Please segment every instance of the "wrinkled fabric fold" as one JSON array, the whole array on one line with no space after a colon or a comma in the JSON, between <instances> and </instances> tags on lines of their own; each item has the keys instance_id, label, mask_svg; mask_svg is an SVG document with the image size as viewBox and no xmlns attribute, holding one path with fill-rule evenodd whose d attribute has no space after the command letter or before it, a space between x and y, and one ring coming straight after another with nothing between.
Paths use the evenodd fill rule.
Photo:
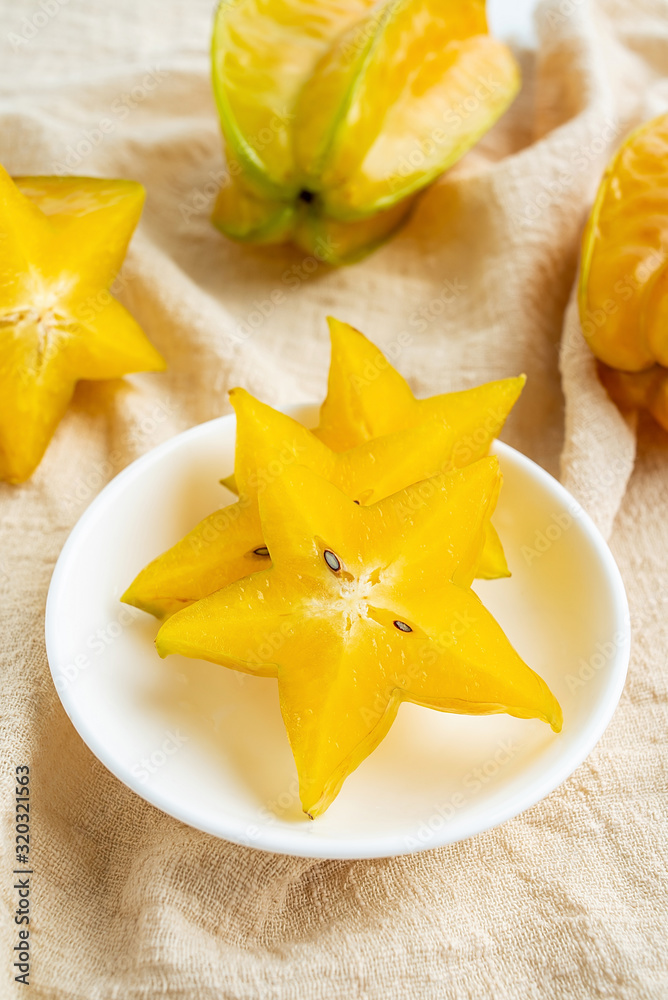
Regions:
<instances>
[{"instance_id":1,"label":"wrinkled fabric fold","mask_svg":"<svg viewBox=\"0 0 668 1000\"><path fill-rule=\"evenodd\" d=\"M208 219L226 174L209 76L210 0L12 3L1 0L0 159L13 175L70 173L137 178L148 187L146 208L115 290L169 364L167 373L80 385L37 473L21 487L0 486L1 759L4 872L12 871L11 776L15 765L30 763L34 789L34 958L31 995L42 1000L266 1000L460 1000L542 998L656 1000L668 994L668 965L661 944L668 929L668 903L661 887L668 861L666 651L668 640L668 520L665 516L668 439L647 418L630 424L607 399L581 335L573 297L581 232L605 164L630 127L668 108L668 1L659 0L548 0L537 10L538 51L519 53L525 86L509 112L449 174L426 192L398 236L357 266L336 270L290 247L243 247L221 238ZM359 327L386 352L419 396L459 389L525 372L529 381L502 437L561 478L609 538L627 587L635 633L629 680L612 725L585 763L554 793L515 820L464 843L394 860L318 862L275 856L217 840L167 817L126 788L97 761L70 724L51 681L44 646L44 608L51 572L68 533L103 486L131 461L188 427L230 411L226 391L239 384L272 405L324 398L329 346L326 313ZM23 994L10 977L14 900L8 875L1 891L9 916L0 929L3 997Z\"/></svg>"}]
</instances>

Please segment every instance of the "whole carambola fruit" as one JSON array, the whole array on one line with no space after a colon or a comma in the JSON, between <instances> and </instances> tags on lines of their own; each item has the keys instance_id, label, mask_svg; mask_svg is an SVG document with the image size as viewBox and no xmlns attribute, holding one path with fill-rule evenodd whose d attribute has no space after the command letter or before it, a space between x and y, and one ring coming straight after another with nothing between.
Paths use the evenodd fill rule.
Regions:
<instances>
[{"instance_id":1,"label":"whole carambola fruit","mask_svg":"<svg viewBox=\"0 0 668 1000\"><path fill-rule=\"evenodd\" d=\"M668 427L668 113L641 125L629 135L607 168L583 236L578 299L581 327L591 349L600 362L599 373L610 395L624 409L647 409L663 427Z\"/></svg>"},{"instance_id":2,"label":"whole carambola fruit","mask_svg":"<svg viewBox=\"0 0 668 1000\"><path fill-rule=\"evenodd\" d=\"M331 263L349 262L369 252L405 219L418 192L461 157L498 119L517 93L521 76L508 48L488 35L484 0L389 0L375 5L366 0L222 0L216 15L212 51L214 88L224 136L229 174L218 195L212 221L230 238L255 243L291 242Z\"/></svg>"},{"instance_id":3,"label":"whole carambola fruit","mask_svg":"<svg viewBox=\"0 0 668 1000\"><path fill-rule=\"evenodd\" d=\"M645 371L657 363L668 368L668 266L666 255L668 244L668 113L642 125L628 137L607 168L583 236L578 300L582 330L594 354L609 367L628 372Z\"/></svg>"}]
</instances>

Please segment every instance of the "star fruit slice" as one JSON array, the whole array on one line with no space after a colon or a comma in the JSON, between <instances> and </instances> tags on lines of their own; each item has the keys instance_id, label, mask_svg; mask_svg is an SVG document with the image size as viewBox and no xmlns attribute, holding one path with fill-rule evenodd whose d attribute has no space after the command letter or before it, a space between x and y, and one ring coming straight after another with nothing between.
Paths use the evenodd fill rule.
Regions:
<instances>
[{"instance_id":1,"label":"star fruit slice","mask_svg":"<svg viewBox=\"0 0 668 1000\"><path fill-rule=\"evenodd\" d=\"M484 1L390 0L377 6L355 0L331 5L318 0L268 0L223 0L216 15L212 51L214 89L227 150L230 181L222 187L212 218L230 238L263 243L290 240L331 263L349 262L371 249L400 225L412 207L412 196L463 155L505 110L519 88L519 72L509 49L488 35Z\"/></svg>"},{"instance_id":2,"label":"star fruit slice","mask_svg":"<svg viewBox=\"0 0 668 1000\"><path fill-rule=\"evenodd\" d=\"M459 467L486 455L492 440L499 434L526 381L525 375L490 382L471 389L437 395L424 399L416 399L406 381L377 347L362 333L347 323L328 316L331 344L331 357L326 398L321 408L319 424L313 433L335 450L342 450L396 430L412 427L435 415L458 429L456 460Z\"/></svg>"},{"instance_id":3,"label":"star fruit slice","mask_svg":"<svg viewBox=\"0 0 668 1000\"><path fill-rule=\"evenodd\" d=\"M497 623L469 587L484 538L484 524L494 506L501 480L497 458L489 458L413 486L366 508L357 505L333 485L303 466L288 467L259 497L261 528L272 553L273 567L236 582L171 617L159 630L156 643L160 655L178 654L208 660L236 670L278 678L281 709L297 767L303 811L313 818L325 811L337 795L346 777L371 753L387 733L403 700L447 712L474 714L506 713L521 718L539 718L558 732L563 722L560 706L545 682L524 663Z\"/></svg>"},{"instance_id":4,"label":"star fruit slice","mask_svg":"<svg viewBox=\"0 0 668 1000\"><path fill-rule=\"evenodd\" d=\"M466 390L441 394L424 399L416 399L406 381L377 347L350 324L328 317L331 340L331 355L327 396L321 408L319 425L313 433L335 450L341 450L394 431L417 426L423 420L438 417L457 429L457 440L453 450L452 460L454 467L462 467L486 455L492 442L499 434L526 381L525 375L499 380ZM477 573L478 578L493 579L510 576L500 538L490 521L487 528L487 541Z\"/></svg>"},{"instance_id":5,"label":"star fruit slice","mask_svg":"<svg viewBox=\"0 0 668 1000\"><path fill-rule=\"evenodd\" d=\"M166 616L269 564L271 550L262 536L258 498L286 468L296 463L304 464L329 480L359 504L366 505L449 467L456 434L446 422L436 417L413 429L403 430L365 442L345 452L334 452L294 419L262 403L240 388L229 395L238 417L235 464L239 501L208 516L171 548L142 570L121 599L158 617Z\"/></svg>"},{"instance_id":6,"label":"star fruit slice","mask_svg":"<svg viewBox=\"0 0 668 1000\"><path fill-rule=\"evenodd\" d=\"M379 436L414 427L423 421L435 418L449 424L456 433L451 460L454 467L462 467L486 455L493 440L500 432L526 381L525 375L492 382L464 391L447 393L420 400L415 398L408 384L379 349L359 331L347 323L328 316L331 341L331 355L327 396L321 408L319 425L313 433L335 451L344 451ZM478 578L493 579L510 576L500 539L490 521L487 541L477 573ZM228 489L237 493L235 477L231 475L221 480Z\"/></svg>"},{"instance_id":7,"label":"star fruit slice","mask_svg":"<svg viewBox=\"0 0 668 1000\"><path fill-rule=\"evenodd\" d=\"M70 400L77 380L118 378L130 372L165 369L165 362L132 317L108 291L121 265L144 202L144 189L133 181L75 177L10 177L0 166L0 271L3 279L0 289L0 478L16 483L27 479L36 468Z\"/></svg>"},{"instance_id":8,"label":"star fruit slice","mask_svg":"<svg viewBox=\"0 0 668 1000\"><path fill-rule=\"evenodd\" d=\"M628 137L607 168L583 236L578 301L582 330L594 355L612 368L633 372L649 369L656 363L668 368L668 264L666 254L668 243L668 113L642 125Z\"/></svg>"}]
</instances>

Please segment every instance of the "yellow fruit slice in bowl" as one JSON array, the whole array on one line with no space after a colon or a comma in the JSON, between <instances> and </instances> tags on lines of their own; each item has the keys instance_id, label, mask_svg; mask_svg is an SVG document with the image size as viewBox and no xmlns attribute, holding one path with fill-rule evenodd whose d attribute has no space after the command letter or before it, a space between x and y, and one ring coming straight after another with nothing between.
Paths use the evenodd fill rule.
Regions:
<instances>
[{"instance_id":1,"label":"yellow fruit slice in bowl","mask_svg":"<svg viewBox=\"0 0 668 1000\"><path fill-rule=\"evenodd\" d=\"M161 628L155 642L161 657L175 653L267 677L274 670L278 680L281 709L298 771L302 809L312 818L326 811L346 779L385 737L403 700L443 711L479 715L506 713L522 718L538 718L560 732L563 712L547 684L523 662L492 616L469 588L484 543L485 525L496 503L502 479L495 456L408 488L367 508L357 505L330 483L302 465L286 468L259 496L260 522L272 556L273 567L242 580L173 615ZM260 634L282 634L283 638L267 663L249 657Z\"/></svg>"},{"instance_id":2,"label":"yellow fruit slice in bowl","mask_svg":"<svg viewBox=\"0 0 668 1000\"><path fill-rule=\"evenodd\" d=\"M155 553L168 547L219 503L216 467L233 468L235 429L233 416L202 424L167 441L122 472L93 501L67 541L52 578L46 614L46 643L54 682L74 726L103 764L144 799L195 828L255 848L307 857L332 858L378 857L437 847L485 831L535 804L566 778L589 753L611 717L622 688L628 660L628 610L621 581L608 549L586 516L574 516L575 502L549 475L506 445L497 445L504 478L498 513L507 545L515 553L532 546L554 516L571 524L548 549L519 560L505 585L482 582L474 588L524 660L542 676L564 708L564 731L556 737L546 725L501 714L476 718L402 704L387 737L347 782L333 806L314 823L301 813L294 760L281 718L276 681L221 668L218 664L172 656L161 661L154 651L155 624L116 600L126 584ZM259 672L285 654L291 635L280 627L255 628L251 644L241 650ZM292 407L290 414L310 427L317 422L317 407ZM390 631L397 649L418 637L379 623ZM324 772L324 743L314 764ZM288 692L284 707L299 707ZM434 600L425 611L442 614ZM331 655L322 666L330 679ZM378 719L380 704L369 707ZM424 685L420 696L434 695ZM308 755L306 742L296 752Z\"/></svg>"},{"instance_id":3,"label":"yellow fruit slice in bowl","mask_svg":"<svg viewBox=\"0 0 668 1000\"><path fill-rule=\"evenodd\" d=\"M235 389L230 396L237 415L237 440L235 452L235 476L239 491L237 502L208 516L177 543L146 566L123 594L122 601L162 618L270 564L271 551L263 537L259 514L259 498L282 470L299 463L323 475L359 505L368 505L449 467L458 430L436 417L411 428L373 439L344 452L334 452L298 422L253 398L246 390ZM499 560L497 545L485 563L492 571ZM315 494L310 500L317 507L318 498Z\"/></svg>"},{"instance_id":4,"label":"yellow fruit slice in bowl","mask_svg":"<svg viewBox=\"0 0 668 1000\"><path fill-rule=\"evenodd\" d=\"M425 420L437 417L457 428L458 438L455 453L455 465L462 466L486 455L491 442L500 432L526 382L526 375L497 380L470 389L440 394L423 399L416 398L407 382L376 345L352 325L328 316L331 344L331 355L327 396L321 407L319 425L314 434L335 450L344 450L376 437L414 426Z\"/></svg>"},{"instance_id":5,"label":"yellow fruit slice in bowl","mask_svg":"<svg viewBox=\"0 0 668 1000\"><path fill-rule=\"evenodd\" d=\"M626 140L610 164L602 180L593 209L583 236L578 301L582 330L593 353L610 367L631 372L639 372L657 363L668 367L668 265L666 259L668 240L668 114L639 126Z\"/></svg>"}]
</instances>

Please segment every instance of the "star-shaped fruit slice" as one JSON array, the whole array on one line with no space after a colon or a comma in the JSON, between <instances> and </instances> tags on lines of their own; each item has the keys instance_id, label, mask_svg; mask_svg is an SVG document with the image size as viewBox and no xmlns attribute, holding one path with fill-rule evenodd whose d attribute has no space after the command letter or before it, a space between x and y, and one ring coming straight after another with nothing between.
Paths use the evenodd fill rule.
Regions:
<instances>
[{"instance_id":1,"label":"star-shaped fruit slice","mask_svg":"<svg viewBox=\"0 0 668 1000\"><path fill-rule=\"evenodd\" d=\"M313 433L335 451L345 451L377 437L412 428L427 420L442 420L453 428L452 467L463 467L486 455L494 438L499 434L526 381L525 375L494 381L468 390L446 393L423 399L416 399L406 381L377 347L355 328L332 317L328 317L331 340L331 355L327 396L321 408L319 425ZM480 578L495 579L510 575L500 539L491 521L488 525L486 543L476 575ZM223 484L234 493L238 492L235 475L222 479Z\"/></svg>"},{"instance_id":2,"label":"star-shaped fruit slice","mask_svg":"<svg viewBox=\"0 0 668 1000\"><path fill-rule=\"evenodd\" d=\"M449 467L457 433L437 416L417 427L385 435L343 452L335 452L294 419L257 400L243 389L234 389L229 396L237 414L237 432L235 464L239 501L208 516L175 545L142 570L121 599L158 617L168 615L269 564L271 551L261 533L258 498L286 468L299 462L330 481L359 504L366 505Z\"/></svg>"},{"instance_id":3,"label":"star-shaped fruit slice","mask_svg":"<svg viewBox=\"0 0 668 1000\"><path fill-rule=\"evenodd\" d=\"M259 495L261 529L272 554L272 567L236 582L174 615L162 625L156 640L159 655L178 654L208 660L236 670L278 678L281 709L297 767L303 810L312 818L324 812L337 795L345 778L370 754L387 733L403 700L447 712L482 715L502 712L522 718L539 718L558 732L562 724L561 708L545 682L525 664L470 586L484 540L484 526L494 507L502 478L494 456L407 488L368 507L359 506L332 484L303 466L290 466Z\"/></svg>"},{"instance_id":4,"label":"star-shaped fruit slice","mask_svg":"<svg viewBox=\"0 0 668 1000\"><path fill-rule=\"evenodd\" d=\"M454 457L457 467L462 467L486 455L492 441L500 432L526 381L525 375L495 381L467 390L446 393L423 399L416 399L407 382L378 348L362 333L347 323L328 316L331 341L331 355L327 396L321 408L319 425L314 433L334 450L344 450L376 437L415 426L426 419L437 417L449 423L458 433Z\"/></svg>"},{"instance_id":5,"label":"star-shaped fruit slice","mask_svg":"<svg viewBox=\"0 0 668 1000\"><path fill-rule=\"evenodd\" d=\"M11 177L0 167L0 478L19 483L29 477L39 463L79 379L114 379L131 372L164 370L165 363L132 317L108 291L121 265L144 202L144 190L138 182L74 177Z\"/></svg>"},{"instance_id":6,"label":"star-shaped fruit slice","mask_svg":"<svg viewBox=\"0 0 668 1000\"><path fill-rule=\"evenodd\" d=\"M331 341L331 356L327 396L321 408L319 425L313 433L335 450L349 448L380 435L416 426L422 421L436 417L449 423L458 433L451 460L454 467L463 467L486 455L493 440L500 432L526 381L525 375L498 380L466 390L441 394L423 399L416 399L406 381L377 347L359 331L347 323L328 316ZM489 522L485 547L476 576L493 580L510 575L500 539L493 525Z\"/></svg>"}]
</instances>

